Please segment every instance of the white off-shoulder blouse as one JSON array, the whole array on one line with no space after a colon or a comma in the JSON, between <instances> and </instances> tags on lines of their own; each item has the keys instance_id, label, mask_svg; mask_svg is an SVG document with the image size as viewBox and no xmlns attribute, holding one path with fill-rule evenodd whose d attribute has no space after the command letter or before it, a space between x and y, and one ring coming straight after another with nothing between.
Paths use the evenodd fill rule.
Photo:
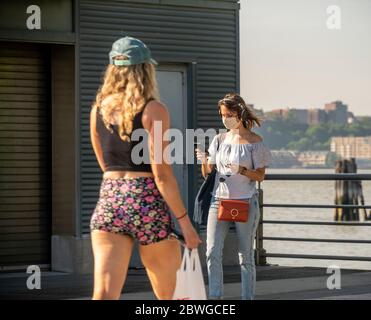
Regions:
<instances>
[{"instance_id":1,"label":"white off-shoulder blouse","mask_svg":"<svg viewBox=\"0 0 371 320\"><path fill-rule=\"evenodd\" d=\"M256 186L256 182L245 176L237 173L239 165L240 165L249 169L255 169L267 167L271 164L272 156L270 151L263 141L255 143L246 143L242 144L228 143L224 142L220 134L215 136L210 145L208 150L211 163L216 164L217 171L213 193L216 198L227 199L247 199L252 197L257 191ZM219 150L218 147L218 139L219 141Z\"/></svg>"}]
</instances>

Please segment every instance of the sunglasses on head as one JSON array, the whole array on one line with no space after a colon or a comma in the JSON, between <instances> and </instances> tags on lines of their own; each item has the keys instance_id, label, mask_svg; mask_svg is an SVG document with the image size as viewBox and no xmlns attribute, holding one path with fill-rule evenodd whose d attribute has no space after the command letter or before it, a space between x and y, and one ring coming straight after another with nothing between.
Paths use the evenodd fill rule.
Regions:
<instances>
[{"instance_id":1,"label":"sunglasses on head","mask_svg":"<svg viewBox=\"0 0 371 320\"><path fill-rule=\"evenodd\" d=\"M225 105L229 107L237 107L237 106L241 108L242 108L242 106L241 102L236 102L234 99L230 98L224 98L220 100L219 100L218 104L221 105Z\"/></svg>"}]
</instances>

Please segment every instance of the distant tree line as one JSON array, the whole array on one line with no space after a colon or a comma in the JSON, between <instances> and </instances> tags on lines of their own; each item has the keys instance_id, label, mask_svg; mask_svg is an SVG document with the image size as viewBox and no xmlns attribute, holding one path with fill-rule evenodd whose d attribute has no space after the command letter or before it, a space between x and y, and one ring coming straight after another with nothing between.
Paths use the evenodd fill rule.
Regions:
<instances>
[{"instance_id":1,"label":"distant tree line","mask_svg":"<svg viewBox=\"0 0 371 320\"><path fill-rule=\"evenodd\" d=\"M363 117L350 124L340 124L331 122L315 125L301 124L289 113L288 118L277 117L264 121L262 127L255 130L258 134L262 135L267 145L272 149L278 150L281 149L286 149L302 151L314 150L319 151L323 150L327 151L330 150L330 146L331 138L337 136L371 136L371 117Z\"/></svg>"}]
</instances>

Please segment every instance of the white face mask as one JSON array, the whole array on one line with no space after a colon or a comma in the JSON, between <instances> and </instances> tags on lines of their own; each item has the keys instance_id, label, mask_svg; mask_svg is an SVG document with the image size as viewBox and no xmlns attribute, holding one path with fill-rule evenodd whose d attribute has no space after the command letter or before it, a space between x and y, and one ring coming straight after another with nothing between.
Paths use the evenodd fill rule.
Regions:
<instances>
[{"instance_id":1,"label":"white face mask","mask_svg":"<svg viewBox=\"0 0 371 320\"><path fill-rule=\"evenodd\" d=\"M240 124L240 119L239 121L237 117L227 117L222 119L224 126L228 129L234 129L238 128Z\"/></svg>"}]
</instances>

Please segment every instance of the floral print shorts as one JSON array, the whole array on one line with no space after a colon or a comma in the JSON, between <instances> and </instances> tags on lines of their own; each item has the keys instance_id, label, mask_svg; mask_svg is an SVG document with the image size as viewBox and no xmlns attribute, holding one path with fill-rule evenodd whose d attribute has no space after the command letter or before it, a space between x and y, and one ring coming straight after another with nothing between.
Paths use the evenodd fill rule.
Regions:
<instances>
[{"instance_id":1,"label":"floral print shorts","mask_svg":"<svg viewBox=\"0 0 371 320\"><path fill-rule=\"evenodd\" d=\"M91 231L96 230L106 231L130 236L138 240L140 244L146 245L166 239L177 238L177 234L174 231L174 227L168 207L165 201L157 188L154 179L150 177L139 177L135 178L103 178L100 189L100 195L95 209L91 217L90 226Z\"/></svg>"}]
</instances>

